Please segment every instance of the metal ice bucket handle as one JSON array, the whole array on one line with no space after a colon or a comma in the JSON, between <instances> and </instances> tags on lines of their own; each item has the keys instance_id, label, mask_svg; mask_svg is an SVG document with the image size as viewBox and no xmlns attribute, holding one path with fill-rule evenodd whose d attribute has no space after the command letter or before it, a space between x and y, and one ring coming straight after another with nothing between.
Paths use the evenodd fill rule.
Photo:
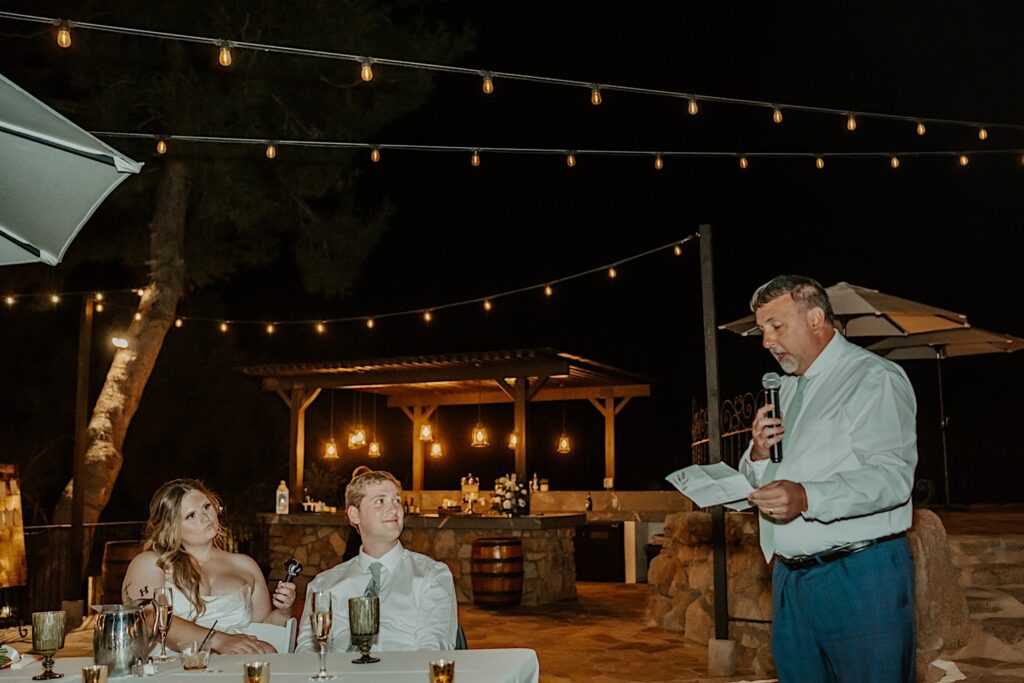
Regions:
<instances>
[{"instance_id":1,"label":"metal ice bucket handle","mask_svg":"<svg viewBox=\"0 0 1024 683\"><path fill-rule=\"evenodd\" d=\"M154 642L153 634L147 633L147 624L141 607L131 607L119 605L100 605L92 607L98 614L94 625L93 644L94 661L98 665L107 665L109 677L130 676L132 665L138 658L145 660Z\"/></svg>"}]
</instances>

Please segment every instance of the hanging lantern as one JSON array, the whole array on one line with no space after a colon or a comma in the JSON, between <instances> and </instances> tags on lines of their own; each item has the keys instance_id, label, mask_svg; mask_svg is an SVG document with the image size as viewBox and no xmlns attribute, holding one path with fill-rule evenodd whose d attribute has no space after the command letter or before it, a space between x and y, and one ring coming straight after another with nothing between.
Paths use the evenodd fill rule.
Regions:
<instances>
[{"instance_id":1,"label":"hanging lantern","mask_svg":"<svg viewBox=\"0 0 1024 683\"><path fill-rule=\"evenodd\" d=\"M348 439L348 447L351 449L356 449L361 448L367 445L366 432L361 426L358 426L350 432Z\"/></svg>"},{"instance_id":2,"label":"hanging lantern","mask_svg":"<svg viewBox=\"0 0 1024 683\"><path fill-rule=\"evenodd\" d=\"M563 432L560 436L558 440L557 445L556 452L560 454L566 454L571 453L571 443L569 438L566 433Z\"/></svg>"},{"instance_id":3,"label":"hanging lantern","mask_svg":"<svg viewBox=\"0 0 1024 683\"><path fill-rule=\"evenodd\" d=\"M379 442L375 441L370 441L368 448L368 456L372 458L376 458L381 456L382 454L381 448Z\"/></svg>"},{"instance_id":4,"label":"hanging lantern","mask_svg":"<svg viewBox=\"0 0 1024 683\"><path fill-rule=\"evenodd\" d=\"M516 433L512 432L509 436L508 440L507 445L509 449L515 449L518 444L518 437Z\"/></svg>"},{"instance_id":5,"label":"hanging lantern","mask_svg":"<svg viewBox=\"0 0 1024 683\"><path fill-rule=\"evenodd\" d=\"M326 442L323 456L325 460L332 460L339 459L339 455L337 445L335 440L332 436Z\"/></svg>"},{"instance_id":6,"label":"hanging lantern","mask_svg":"<svg viewBox=\"0 0 1024 683\"><path fill-rule=\"evenodd\" d=\"M475 448L481 448L489 445L488 433L485 427L484 427L478 422L474 428L473 428L471 440L471 446Z\"/></svg>"},{"instance_id":7,"label":"hanging lantern","mask_svg":"<svg viewBox=\"0 0 1024 683\"><path fill-rule=\"evenodd\" d=\"M443 456L443 449L442 445L440 441L434 441L431 445L429 453L430 457L435 458L439 458Z\"/></svg>"},{"instance_id":8,"label":"hanging lantern","mask_svg":"<svg viewBox=\"0 0 1024 683\"><path fill-rule=\"evenodd\" d=\"M421 425L419 432L419 441L433 441L433 431L431 426L429 422L426 422Z\"/></svg>"}]
</instances>

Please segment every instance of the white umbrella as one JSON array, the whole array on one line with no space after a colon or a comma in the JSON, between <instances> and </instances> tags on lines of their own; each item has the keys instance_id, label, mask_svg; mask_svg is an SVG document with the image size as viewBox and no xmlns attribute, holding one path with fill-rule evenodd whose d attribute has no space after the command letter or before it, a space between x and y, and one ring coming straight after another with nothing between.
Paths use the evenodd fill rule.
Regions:
<instances>
[{"instance_id":1,"label":"white umbrella","mask_svg":"<svg viewBox=\"0 0 1024 683\"><path fill-rule=\"evenodd\" d=\"M886 336L898 336L947 329L968 327L966 316L909 300L882 293L876 290L840 282L826 288L834 313L840 324L840 328L845 337ZM718 327L745 336L760 335L754 316L751 315Z\"/></svg>"},{"instance_id":2,"label":"white umbrella","mask_svg":"<svg viewBox=\"0 0 1024 683\"><path fill-rule=\"evenodd\" d=\"M1010 335L991 332L978 328L969 327L888 338L866 347L889 360L936 359L937 363L941 438L942 445L944 486L946 505L950 504L946 431L948 421L945 414L941 362L943 358L994 353L1011 353L1024 348L1024 339Z\"/></svg>"},{"instance_id":3,"label":"white umbrella","mask_svg":"<svg viewBox=\"0 0 1024 683\"><path fill-rule=\"evenodd\" d=\"M70 243L101 202L126 178L139 172L143 164L132 160L102 142L0 75L0 266L40 262L55 265L60 262Z\"/></svg>"}]
</instances>

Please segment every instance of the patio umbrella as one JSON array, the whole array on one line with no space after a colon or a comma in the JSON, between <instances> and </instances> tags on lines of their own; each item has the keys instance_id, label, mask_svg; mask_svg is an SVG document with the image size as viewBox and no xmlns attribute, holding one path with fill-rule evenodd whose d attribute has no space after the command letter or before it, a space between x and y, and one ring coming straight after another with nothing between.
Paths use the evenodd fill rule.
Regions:
<instances>
[{"instance_id":1,"label":"patio umbrella","mask_svg":"<svg viewBox=\"0 0 1024 683\"><path fill-rule=\"evenodd\" d=\"M130 159L102 142L0 75L0 266L40 262L55 265L60 262L71 241L107 195L130 175L139 172L143 164Z\"/></svg>"},{"instance_id":2,"label":"patio umbrella","mask_svg":"<svg viewBox=\"0 0 1024 683\"><path fill-rule=\"evenodd\" d=\"M946 431L948 419L945 415L942 374L942 360L949 357L979 355L993 353L1011 353L1024 348L1024 339L1005 334L996 333L977 328L969 327L888 338L866 347L889 360L936 359L937 364L940 418L940 431L942 444L944 488L946 504L950 504Z\"/></svg>"},{"instance_id":3,"label":"patio umbrella","mask_svg":"<svg viewBox=\"0 0 1024 683\"><path fill-rule=\"evenodd\" d=\"M840 282L826 289L841 330L846 337L857 337L874 336L880 337L899 336L948 329L968 327L966 316L909 300L882 293L876 290ZM751 315L718 327L745 336L760 335L754 316Z\"/></svg>"}]
</instances>

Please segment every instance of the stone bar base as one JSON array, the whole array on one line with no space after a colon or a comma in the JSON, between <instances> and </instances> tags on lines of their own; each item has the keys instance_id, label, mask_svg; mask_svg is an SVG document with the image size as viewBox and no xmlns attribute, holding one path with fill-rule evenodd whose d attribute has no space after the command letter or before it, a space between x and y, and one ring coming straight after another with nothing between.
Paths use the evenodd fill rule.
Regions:
<instances>
[{"instance_id":1,"label":"stone bar base","mask_svg":"<svg viewBox=\"0 0 1024 683\"><path fill-rule=\"evenodd\" d=\"M472 602L471 557L473 540L484 537L513 537L522 539L524 559L523 605L530 606L575 598L575 565L573 539L576 526L585 524L586 514L550 514L514 518L480 515L407 515L401 541L405 547L446 563L452 571L458 602ZM283 578L283 564L291 556L303 563L305 569L296 580L299 595L303 597L309 581L317 574L338 564L345 551L350 531L345 515L324 513L295 513L287 515L262 514L267 526L272 580Z\"/></svg>"}]
</instances>

